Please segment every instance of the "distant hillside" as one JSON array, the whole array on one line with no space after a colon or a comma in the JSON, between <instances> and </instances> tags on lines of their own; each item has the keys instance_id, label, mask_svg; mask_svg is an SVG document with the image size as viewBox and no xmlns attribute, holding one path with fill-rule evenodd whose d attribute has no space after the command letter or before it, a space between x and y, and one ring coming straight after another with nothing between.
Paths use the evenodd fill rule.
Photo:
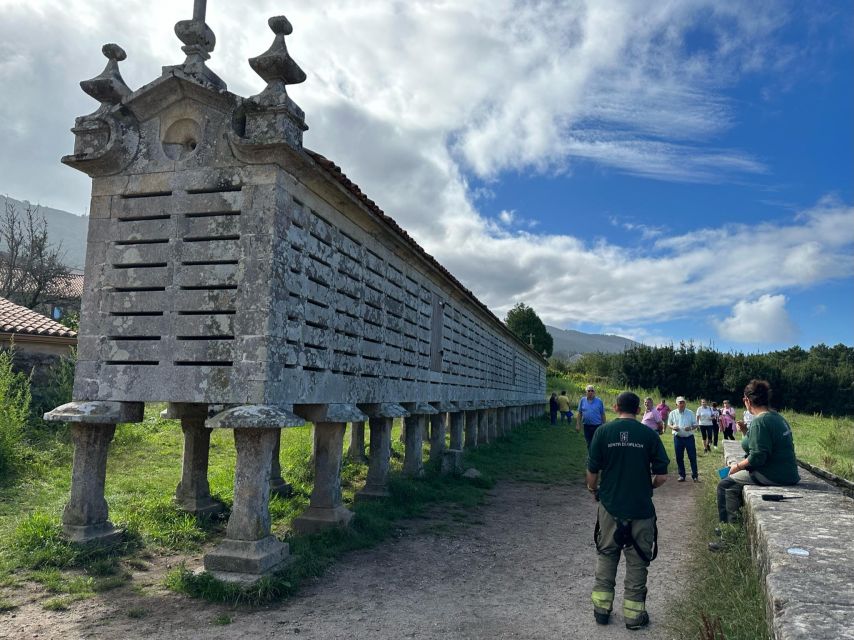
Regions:
<instances>
[{"instance_id":1,"label":"distant hillside","mask_svg":"<svg viewBox=\"0 0 854 640\"><path fill-rule=\"evenodd\" d=\"M88 217L75 215L61 210L40 206L39 211L45 218L51 243L55 245L60 244L65 254L66 265L75 269L83 269L85 261L86 242L88 227ZM20 201L8 197L8 201L18 208L21 213L25 211L28 201ZM0 196L0 215L5 215L6 196Z\"/></svg>"},{"instance_id":2,"label":"distant hillside","mask_svg":"<svg viewBox=\"0 0 854 640\"><path fill-rule=\"evenodd\" d=\"M576 354L599 352L606 353L617 353L641 344L632 340L614 335L590 334L572 330L565 330L545 325L554 342L553 354L557 356L570 357Z\"/></svg>"}]
</instances>

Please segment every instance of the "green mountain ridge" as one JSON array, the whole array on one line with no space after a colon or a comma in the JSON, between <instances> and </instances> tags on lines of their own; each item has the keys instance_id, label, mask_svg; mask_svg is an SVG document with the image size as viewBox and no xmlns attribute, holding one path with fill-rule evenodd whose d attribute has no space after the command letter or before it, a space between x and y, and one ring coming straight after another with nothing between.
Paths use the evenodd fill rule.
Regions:
<instances>
[{"instance_id":1,"label":"green mountain ridge","mask_svg":"<svg viewBox=\"0 0 854 640\"><path fill-rule=\"evenodd\" d=\"M600 352L605 353L619 353L636 346L641 346L638 342L619 336L603 334L591 334L573 330L566 330L547 325L545 326L554 340L553 355L563 357L569 357L579 354Z\"/></svg>"},{"instance_id":2,"label":"green mountain ridge","mask_svg":"<svg viewBox=\"0 0 854 640\"><path fill-rule=\"evenodd\" d=\"M60 246L64 254L64 261L67 266L73 269L83 269L85 263L86 243L89 217L77 215L65 211L35 204L5 196L0 196L0 213L5 214L7 202L18 209L19 213L23 215L27 206L38 206L38 213L44 216L47 223L49 237L53 246ZM4 246L0 239L0 249Z\"/></svg>"}]
</instances>

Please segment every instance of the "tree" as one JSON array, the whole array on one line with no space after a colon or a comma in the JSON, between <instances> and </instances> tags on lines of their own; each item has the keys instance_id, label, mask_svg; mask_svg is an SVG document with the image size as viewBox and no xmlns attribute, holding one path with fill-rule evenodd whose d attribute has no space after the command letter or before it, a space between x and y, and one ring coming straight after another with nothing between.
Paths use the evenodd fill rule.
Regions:
<instances>
[{"instance_id":1,"label":"tree","mask_svg":"<svg viewBox=\"0 0 854 640\"><path fill-rule=\"evenodd\" d=\"M37 206L27 204L22 213L10 199L6 197L4 214L0 220L0 296L25 307L34 308L41 304L48 304L56 301L57 296L62 297L63 286L70 276L69 268L64 264L64 253L60 245L52 245L49 240L46 218L39 211Z\"/></svg>"},{"instance_id":2,"label":"tree","mask_svg":"<svg viewBox=\"0 0 854 640\"><path fill-rule=\"evenodd\" d=\"M510 330L527 344L531 344L538 353L544 353L546 357L551 357L553 350L553 338L548 332L544 324L533 309L520 302L509 311L504 321Z\"/></svg>"}]
</instances>

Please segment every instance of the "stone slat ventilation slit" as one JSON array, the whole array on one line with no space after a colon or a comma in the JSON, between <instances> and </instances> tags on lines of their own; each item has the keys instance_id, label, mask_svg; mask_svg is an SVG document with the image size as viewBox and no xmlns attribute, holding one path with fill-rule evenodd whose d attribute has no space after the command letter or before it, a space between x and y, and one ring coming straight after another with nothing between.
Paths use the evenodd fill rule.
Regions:
<instances>
[{"instance_id":1,"label":"stone slat ventilation slit","mask_svg":"<svg viewBox=\"0 0 854 640\"><path fill-rule=\"evenodd\" d=\"M176 352L172 354L174 367L234 367L235 331L238 269L241 255L240 217L243 195L228 196L242 191L242 185L187 189L191 209L184 212L179 224L180 260L176 268L182 274L178 281L180 294L175 299L176 330Z\"/></svg>"}]
</instances>

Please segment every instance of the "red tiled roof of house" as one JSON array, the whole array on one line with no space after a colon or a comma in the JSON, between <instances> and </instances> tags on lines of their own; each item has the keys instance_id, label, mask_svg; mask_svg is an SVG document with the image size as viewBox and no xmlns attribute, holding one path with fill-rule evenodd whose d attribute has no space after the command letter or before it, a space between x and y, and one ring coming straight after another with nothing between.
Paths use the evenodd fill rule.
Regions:
<instances>
[{"instance_id":1,"label":"red tiled roof of house","mask_svg":"<svg viewBox=\"0 0 854 640\"><path fill-rule=\"evenodd\" d=\"M52 283L49 294L51 296L62 299L77 299L82 298L84 281L84 273L71 272L67 277Z\"/></svg>"},{"instance_id":2,"label":"red tiled roof of house","mask_svg":"<svg viewBox=\"0 0 854 640\"><path fill-rule=\"evenodd\" d=\"M25 307L15 304L4 298L0 297L0 333L36 335L62 337L75 337L77 333L50 318Z\"/></svg>"},{"instance_id":3,"label":"red tiled roof of house","mask_svg":"<svg viewBox=\"0 0 854 640\"><path fill-rule=\"evenodd\" d=\"M391 227L396 233L404 238L417 252L423 256L436 268L464 292L487 313L503 325L501 320L448 270L431 255L424 250L394 219L389 216L354 183L350 180L336 164L317 152L304 148L305 152L369 210L380 218L383 222ZM530 346L507 329L508 333L520 344L531 350Z\"/></svg>"}]
</instances>

